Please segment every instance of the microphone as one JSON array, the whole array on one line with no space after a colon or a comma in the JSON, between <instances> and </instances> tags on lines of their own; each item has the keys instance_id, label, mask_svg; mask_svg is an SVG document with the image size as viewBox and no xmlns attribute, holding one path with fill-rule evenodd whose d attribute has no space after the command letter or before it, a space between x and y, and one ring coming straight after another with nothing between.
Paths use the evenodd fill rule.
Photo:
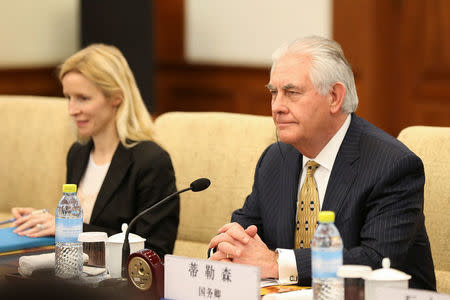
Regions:
<instances>
[{"instance_id":1,"label":"microphone","mask_svg":"<svg viewBox=\"0 0 450 300\"><path fill-rule=\"evenodd\" d=\"M130 247L128 238L130 229L134 224L140 217L166 202L176 196L180 194L189 190L196 192L202 191L209 187L211 183L209 179L205 178L199 178L191 183L189 187L171 194L162 200L156 203L150 207L146 209L133 218L130 223L125 233L123 246L122 251L122 265L121 274L123 278L126 278L126 265L127 259L130 254Z\"/></svg>"}]
</instances>

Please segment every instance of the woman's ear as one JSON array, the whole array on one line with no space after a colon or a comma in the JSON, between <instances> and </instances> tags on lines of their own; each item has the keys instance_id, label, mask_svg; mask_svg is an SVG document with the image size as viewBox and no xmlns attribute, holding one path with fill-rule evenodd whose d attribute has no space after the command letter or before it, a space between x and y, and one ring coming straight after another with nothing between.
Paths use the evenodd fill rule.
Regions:
<instances>
[{"instance_id":1,"label":"woman's ear","mask_svg":"<svg viewBox=\"0 0 450 300\"><path fill-rule=\"evenodd\" d=\"M340 111L343 104L344 97L346 92L346 89L343 83L339 82L336 82L333 86L332 85L331 92L330 113L336 113Z\"/></svg>"},{"instance_id":2,"label":"woman's ear","mask_svg":"<svg viewBox=\"0 0 450 300\"><path fill-rule=\"evenodd\" d=\"M112 95L112 99L111 99L113 107L119 107L123 100L123 94L120 92L119 92Z\"/></svg>"}]
</instances>

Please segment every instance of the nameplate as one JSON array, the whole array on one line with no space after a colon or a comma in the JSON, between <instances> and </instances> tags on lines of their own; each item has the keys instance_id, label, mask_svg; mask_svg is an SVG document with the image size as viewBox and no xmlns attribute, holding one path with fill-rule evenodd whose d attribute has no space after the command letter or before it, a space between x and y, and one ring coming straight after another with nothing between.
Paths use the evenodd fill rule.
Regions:
<instances>
[{"instance_id":1,"label":"nameplate","mask_svg":"<svg viewBox=\"0 0 450 300\"><path fill-rule=\"evenodd\" d=\"M227 300L244 299L255 300L260 299L260 271L259 267L207 260L170 255L165 255L164 260L164 298L178 300Z\"/></svg>"},{"instance_id":2,"label":"nameplate","mask_svg":"<svg viewBox=\"0 0 450 300\"><path fill-rule=\"evenodd\" d=\"M375 294L377 300L395 299L406 300L450 300L450 295L436 293L436 292L414 289L399 288L389 287L377 287Z\"/></svg>"}]
</instances>

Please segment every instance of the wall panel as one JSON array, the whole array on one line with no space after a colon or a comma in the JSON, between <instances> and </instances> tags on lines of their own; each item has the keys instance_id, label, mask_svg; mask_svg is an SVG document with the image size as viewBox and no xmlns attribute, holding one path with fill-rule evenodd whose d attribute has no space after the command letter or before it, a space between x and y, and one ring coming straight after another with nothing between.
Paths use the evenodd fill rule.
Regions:
<instances>
[{"instance_id":1,"label":"wall panel","mask_svg":"<svg viewBox=\"0 0 450 300\"><path fill-rule=\"evenodd\" d=\"M62 96L61 88L57 76L55 68L51 67L41 67L39 68L31 68L9 69L0 69L0 94L19 95L28 95L51 96Z\"/></svg>"},{"instance_id":2,"label":"wall panel","mask_svg":"<svg viewBox=\"0 0 450 300\"><path fill-rule=\"evenodd\" d=\"M402 1L380 0L365 0L361 1L339 0L339 5L335 5L334 14L334 38L341 44L355 71L357 87L360 99L360 106L357 113L395 136L406 126L419 125L450 126L450 22L448 16L450 4L447 0L432 0L428 1L414 0Z\"/></svg>"}]
</instances>

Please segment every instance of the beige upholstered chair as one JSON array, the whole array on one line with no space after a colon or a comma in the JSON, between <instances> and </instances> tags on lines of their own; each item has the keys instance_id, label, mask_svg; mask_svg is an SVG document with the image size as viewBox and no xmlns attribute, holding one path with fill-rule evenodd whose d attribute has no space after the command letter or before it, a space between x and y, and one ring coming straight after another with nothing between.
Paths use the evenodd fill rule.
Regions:
<instances>
[{"instance_id":1,"label":"beige upholstered chair","mask_svg":"<svg viewBox=\"0 0 450 300\"><path fill-rule=\"evenodd\" d=\"M425 196L424 210L427 230L430 240L436 275L437 283L437 291L444 293L450 293L450 245L449 241L450 233L450 127L441 127L413 126L405 129L400 133L398 139L405 144L422 159L424 165L426 178L425 189Z\"/></svg>"},{"instance_id":2,"label":"beige upholstered chair","mask_svg":"<svg viewBox=\"0 0 450 300\"><path fill-rule=\"evenodd\" d=\"M211 181L211 186L206 190L198 193L188 192L181 195L181 206L179 230L174 252L177 255L206 258L208 243L222 225L230 221L231 213L242 206L246 196L251 192L255 167L258 159L267 146L276 141L275 129L271 117L267 117L229 113L197 112L192 113L172 112L159 116L155 122L158 140L171 156L177 179L177 187L181 189L189 186L192 181L201 177L208 177Z\"/></svg>"},{"instance_id":3,"label":"beige upholstered chair","mask_svg":"<svg viewBox=\"0 0 450 300\"><path fill-rule=\"evenodd\" d=\"M62 193L62 185L65 181L66 159L67 152L71 144L75 139L75 135L71 128L71 124L67 111L67 102L62 98L57 98L30 96L0 96L0 205L0 220L11 217L10 212L11 208L17 206L33 206L37 208L45 208L54 211Z\"/></svg>"}]
</instances>

